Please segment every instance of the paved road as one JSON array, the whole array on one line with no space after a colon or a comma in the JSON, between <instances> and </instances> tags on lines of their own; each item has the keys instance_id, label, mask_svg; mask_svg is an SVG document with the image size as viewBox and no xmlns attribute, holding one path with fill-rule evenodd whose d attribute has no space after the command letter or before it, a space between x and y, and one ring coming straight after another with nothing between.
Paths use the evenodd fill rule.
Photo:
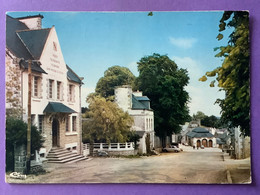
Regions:
<instances>
[{"instance_id":1,"label":"paved road","mask_svg":"<svg viewBox=\"0 0 260 195\"><path fill-rule=\"evenodd\" d=\"M184 151L180 153L164 153L158 156L145 157L129 159L130 158L93 158L92 160L79 162L74 164L58 165L51 165L47 170L51 172L44 175L35 176L27 179L26 182L41 183L227 183L226 174L226 167L221 155L221 150L216 148L210 148L194 150L190 147L184 147Z\"/></svg>"}]
</instances>

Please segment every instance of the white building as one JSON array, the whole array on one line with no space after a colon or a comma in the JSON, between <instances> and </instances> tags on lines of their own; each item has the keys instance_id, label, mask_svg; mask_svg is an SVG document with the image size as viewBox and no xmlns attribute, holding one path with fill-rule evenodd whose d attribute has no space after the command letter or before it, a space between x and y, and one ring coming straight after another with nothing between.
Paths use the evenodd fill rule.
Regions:
<instances>
[{"instance_id":1,"label":"white building","mask_svg":"<svg viewBox=\"0 0 260 195\"><path fill-rule=\"evenodd\" d=\"M147 153L146 142L149 142L150 148L151 149L155 148L154 147L154 115L153 111L150 107L150 101L148 97L142 95L142 92L133 92L131 87L127 85L123 86L117 87L115 89L115 101L121 109L128 112L130 116L132 116L134 120L134 124L132 128L141 138L140 137L139 149L139 153Z\"/></svg>"},{"instance_id":2,"label":"white building","mask_svg":"<svg viewBox=\"0 0 260 195\"><path fill-rule=\"evenodd\" d=\"M6 22L6 104L6 108L7 112L15 108L21 108L23 115L23 119L27 122L28 90L28 60L32 60L32 88L31 111L32 123L37 126L45 139L44 146L39 153L41 157L45 157L52 147L61 147L79 153L81 152L81 105L80 103L82 79L65 63L61 49L56 31L54 26L44 29L41 27L42 15L31 16L19 18L13 18L7 15Z\"/></svg>"},{"instance_id":3,"label":"white building","mask_svg":"<svg viewBox=\"0 0 260 195\"><path fill-rule=\"evenodd\" d=\"M209 130L206 129L201 127L197 127L195 128L187 134L188 140L189 145L193 146L200 147L203 145L205 147L218 147L217 142L216 144L216 139L213 134L210 133Z\"/></svg>"}]
</instances>

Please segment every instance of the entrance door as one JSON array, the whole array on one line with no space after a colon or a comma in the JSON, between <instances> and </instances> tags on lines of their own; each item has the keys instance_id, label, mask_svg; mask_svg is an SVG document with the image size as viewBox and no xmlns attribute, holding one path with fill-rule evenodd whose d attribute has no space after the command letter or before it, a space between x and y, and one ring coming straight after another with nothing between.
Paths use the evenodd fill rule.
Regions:
<instances>
[{"instance_id":1,"label":"entrance door","mask_svg":"<svg viewBox=\"0 0 260 195\"><path fill-rule=\"evenodd\" d=\"M197 147L201 147L201 141L199 140L197 140Z\"/></svg>"},{"instance_id":2,"label":"entrance door","mask_svg":"<svg viewBox=\"0 0 260 195\"><path fill-rule=\"evenodd\" d=\"M213 147L213 143L212 140L209 140L209 147Z\"/></svg>"},{"instance_id":3,"label":"entrance door","mask_svg":"<svg viewBox=\"0 0 260 195\"><path fill-rule=\"evenodd\" d=\"M202 141L202 145L205 147L209 147L207 145L207 141L208 140L204 139Z\"/></svg>"},{"instance_id":4,"label":"entrance door","mask_svg":"<svg viewBox=\"0 0 260 195\"><path fill-rule=\"evenodd\" d=\"M58 140L59 134L59 121L57 119L53 119L52 126L52 146L54 147L59 146Z\"/></svg>"}]
</instances>

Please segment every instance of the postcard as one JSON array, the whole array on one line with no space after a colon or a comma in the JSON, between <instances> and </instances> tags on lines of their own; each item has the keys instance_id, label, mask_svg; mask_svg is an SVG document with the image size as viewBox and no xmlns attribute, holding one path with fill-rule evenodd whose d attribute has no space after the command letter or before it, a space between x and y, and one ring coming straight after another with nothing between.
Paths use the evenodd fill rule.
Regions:
<instances>
[{"instance_id":1,"label":"postcard","mask_svg":"<svg viewBox=\"0 0 260 195\"><path fill-rule=\"evenodd\" d=\"M157 183L204 184L251 184L250 131L250 90L249 11L195 11L193 12L6 12L6 53L5 57L6 83L6 183Z\"/></svg>"}]
</instances>

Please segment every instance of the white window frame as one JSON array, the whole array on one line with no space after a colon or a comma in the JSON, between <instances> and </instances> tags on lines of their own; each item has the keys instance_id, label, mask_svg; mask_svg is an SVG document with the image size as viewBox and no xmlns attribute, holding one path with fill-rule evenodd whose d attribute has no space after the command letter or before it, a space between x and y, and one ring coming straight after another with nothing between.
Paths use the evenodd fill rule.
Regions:
<instances>
[{"instance_id":1,"label":"white window frame","mask_svg":"<svg viewBox=\"0 0 260 195\"><path fill-rule=\"evenodd\" d=\"M77 116L72 116L72 132L77 132Z\"/></svg>"},{"instance_id":2,"label":"white window frame","mask_svg":"<svg viewBox=\"0 0 260 195\"><path fill-rule=\"evenodd\" d=\"M62 82L58 81L57 82L57 99L59 100L63 99L60 97L62 97L61 88Z\"/></svg>"},{"instance_id":3,"label":"white window frame","mask_svg":"<svg viewBox=\"0 0 260 195\"><path fill-rule=\"evenodd\" d=\"M49 88L48 93L48 97L49 99L53 99L54 97L54 92L53 94L54 90L54 80L50 79L49 78L48 86L48 90Z\"/></svg>"},{"instance_id":4,"label":"white window frame","mask_svg":"<svg viewBox=\"0 0 260 195\"><path fill-rule=\"evenodd\" d=\"M44 115L38 115L38 129L43 135L44 131Z\"/></svg>"}]
</instances>

